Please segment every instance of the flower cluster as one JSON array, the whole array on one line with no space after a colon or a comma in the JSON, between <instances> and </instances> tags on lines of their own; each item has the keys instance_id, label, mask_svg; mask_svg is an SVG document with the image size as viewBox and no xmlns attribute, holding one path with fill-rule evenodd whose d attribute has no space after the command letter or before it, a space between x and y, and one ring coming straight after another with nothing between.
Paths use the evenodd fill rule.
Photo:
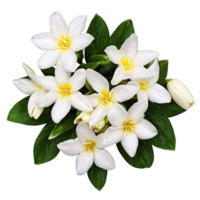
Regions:
<instances>
[{"instance_id":1,"label":"flower cluster","mask_svg":"<svg viewBox=\"0 0 200 200\"><path fill-rule=\"evenodd\" d=\"M31 96L17 103L9 113L8 120L27 125L35 125L46 124L35 142L34 151L35 164L40 164L52 160L61 151L65 154L71 156L77 155L76 162L76 170L78 175L82 175L88 172L89 179L97 189L101 189L105 183L107 171L115 168L115 162L113 156L104 148L117 144L119 151L126 161L134 167L143 168L150 167L153 162L153 154L152 145L164 149L175 150L175 136L168 117L180 114L193 105L194 98L187 88L177 80L166 79L167 74L168 62L158 60L159 53L148 50L138 50L138 37L134 32L132 22L128 21L123 22L110 37L105 23L101 17L96 14L89 27L88 33L82 33L85 27L87 16L78 16L68 26L59 12L54 12L50 18L50 32L41 33L32 37L33 44L40 49L45 51L38 61L38 66L46 76L37 76L29 66L23 63L23 67L28 77L13 80L15 85L21 92ZM101 173L102 177L97 181L98 177L94 173ZM83 63L83 49L87 63ZM127 28L123 29L126 24Z\"/></svg>"}]
</instances>

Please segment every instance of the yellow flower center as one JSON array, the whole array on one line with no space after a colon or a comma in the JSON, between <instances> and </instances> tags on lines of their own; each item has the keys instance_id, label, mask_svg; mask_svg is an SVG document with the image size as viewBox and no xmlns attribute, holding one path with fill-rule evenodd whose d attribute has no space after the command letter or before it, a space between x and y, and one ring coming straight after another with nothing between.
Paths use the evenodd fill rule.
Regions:
<instances>
[{"instance_id":1,"label":"yellow flower center","mask_svg":"<svg viewBox=\"0 0 200 200\"><path fill-rule=\"evenodd\" d=\"M70 46L72 43L69 37L67 37L61 36L61 40L58 42L58 46L60 46L60 50L68 50Z\"/></svg>"},{"instance_id":2,"label":"yellow flower center","mask_svg":"<svg viewBox=\"0 0 200 200\"><path fill-rule=\"evenodd\" d=\"M123 127L124 134L128 134L134 132L135 126L135 122L132 120L128 120L130 121L126 121L123 123L124 129Z\"/></svg>"},{"instance_id":3,"label":"yellow flower center","mask_svg":"<svg viewBox=\"0 0 200 200\"><path fill-rule=\"evenodd\" d=\"M63 84L62 86L58 86L59 92L59 96L60 94L61 98L69 97L72 93L71 92L72 86L67 84Z\"/></svg>"},{"instance_id":4,"label":"yellow flower center","mask_svg":"<svg viewBox=\"0 0 200 200\"><path fill-rule=\"evenodd\" d=\"M86 151L93 151L94 152L96 146L96 142L91 140L86 140L86 144L84 144L84 147Z\"/></svg>"},{"instance_id":5,"label":"yellow flower center","mask_svg":"<svg viewBox=\"0 0 200 200\"><path fill-rule=\"evenodd\" d=\"M113 94L109 91L107 91L103 90L102 92L101 90L101 94L104 96L100 97L100 100L99 100L101 104L103 101L103 105L106 106L111 106L113 102L112 99L113 101L114 97Z\"/></svg>"},{"instance_id":6,"label":"yellow flower center","mask_svg":"<svg viewBox=\"0 0 200 200\"><path fill-rule=\"evenodd\" d=\"M130 61L129 58L123 59L122 57L121 62L123 65L124 72L125 71L130 71L134 68L139 64L139 61L135 60L136 61Z\"/></svg>"},{"instance_id":7,"label":"yellow flower center","mask_svg":"<svg viewBox=\"0 0 200 200\"><path fill-rule=\"evenodd\" d=\"M140 87L141 90L146 91L148 89L149 83L147 82L141 82L143 83L139 83Z\"/></svg>"},{"instance_id":8,"label":"yellow flower center","mask_svg":"<svg viewBox=\"0 0 200 200\"><path fill-rule=\"evenodd\" d=\"M40 85L36 86L40 89L42 89L42 87Z\"/></svg>"}]
</instances>

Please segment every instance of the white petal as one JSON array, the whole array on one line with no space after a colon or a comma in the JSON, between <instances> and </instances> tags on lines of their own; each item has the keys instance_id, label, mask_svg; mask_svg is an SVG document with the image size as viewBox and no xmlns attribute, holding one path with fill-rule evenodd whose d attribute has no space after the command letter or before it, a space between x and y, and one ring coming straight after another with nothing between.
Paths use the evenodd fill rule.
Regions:
<instances>
[{"instance_id":1,"label":"white petal","mask_svg":"<svg viewBox=\"0 0 200 200\"><path fill-rule=\"evenodd\" d=\"M53 66L58 63L59 55L60 55L60 51L58 50L49 50L45 52L44 52L39 59L37 65L38 63L38 67L41 69L44 69L49 68Z\"/></svg>"},{"instance_id":2,"label":"white petal","mask_svg":"<svg viewBox=\"0 0 200 200\"><path fill-rule=\"evenodd\" d=\"M148 69L151 73L155 75L155 77L149 81L150 86L151 85L157 82L159 78L159 66L157 58L154 62Z\"/></svg>"},{"instance_id":3,"label":"white petal","mask_svg":"<svg viewBox=\"0 0 200 200\"><path fill-rule=\"evenodd\" d=\"M65 36L67 35L69 27L68 29L68 27L65 21L61 15L58 11L55 11L55 12L51 14L50 19L50 28L52 33L53 31L53 35L54 34L58 37L63 36L61 35Z\"/></svg>"},{"instance_id":4,"label":"white petal","mask_svg":"<svg viewBox=\"0 0 200 200\"><path fill-rule=\"evenodd\" d=\"M54 105L52 110L51 112L52 120L56 123L58 123L67 115L71 108L71 103L69 98L65 97L66 98L58 97L58 99L56 101L55 105Z\"/></svg>"},{"instance_id":5,"label":"white petal","mask_svg":"<svg viewBox=\"0 0 200 200\"><path fill-rule=\"evenodd\" d=\"M28 94L26 95L30 95L37 91L40 88L38 88L36 83L33 81L29 79L17 79L13 81L14 85L23 93Z\"/></svg>"},{"instance_id":6,"label":"white petal","mask_svg":"<svg viewBox=\"0 0 200 200\"><path fill-rule=\"evenodd\" d=\"M108 47L104 50L107 55L111 61L115 64L120 64L121 56L119 51L116 46L113 45Z\"/></svg>"},{"instance_id":7,"label":"white petal","mask_svg":"<svg viewBox=\"0 0 200 200\"><path fill-rule=\"evenodd\" d=\"M136 34L132 34L124 43L121 48L120 51L123 58L129 58L129 59L131 62L134 58L138 50L138 38Z\"/></svg>"},{"instance_id":8,"label":"white petal","mask_svg":"<svg viewBox=\"0 0 200 200\"><path fill-rule=\"evenodd\" d=\"M165 88L160 85L156 83L157 84L154 84L147 89L148 99L153 102L160 104L166 103L170 103L171 101L171 97L169 93Z\"/></svg>"},{"instance_id":9,"label":"white petal","mask_svg":"<svg viewBox=\"0 0 200 200\"><path fill-rule=\"evenodd\" d=\"M86 173L91 167L93 163L93 157L94 159L93 152L91 151L85 151L81 152L77 157L76 162L76 167L77 173L78 175L82 175Z\"/></svg>"},{"instance_id":10,"label":"white petal","mask_svg":"<svg viewBox=\"0 0 200 200\"><path fill-rule=\"evenodd\" d=\"M107 107L103 106L103 104L99 104L92 113L90 117L90 121L89 122L90 127L91 127L97 124L98 123L106 116L107 112Z\"/></svg>"},{"instance_id":11,"label":"white petal","mask_svg":"<svg viewBox=\"0 0 200 200\"><path fill-rule=\"evenodd\" d=\"M142 65L145 65L156 59L159 55L160 54L154 51L144 50L140 50L142 51L138 51L135 58L134 59L139 61Z\"/></svg>"},{"instance_id":12,"label":"white petal","mask_svg":"<svg viewBox=\"0 0 200 200\"><path fill-rule=\"evenodd\" d=\"M128 100L135 96L135 95L138 91L140 87L139 88L139 84L135 83L135 85L131 84L133 85L120 85L112 89L111 92L114 96L114 99L118 102L123 102Z\"/></svg>"},{"instance_id":13,"label":"white petal","mask_svg":"<svg viewBox=\"0 0 200 200\"><path fill-rule=\"evenodd\" d=\"M58 149L64 153L64 154L72 156L76 155L83 151L84 149L83 145L77 140L71 139L60 143L57 145Z\"/></svg>"},{"instance_id":14,"label":"white petal","mask_svg":"<svg viewBox=\"0 0 200 200\"><path fill-rule=\"evenodd\" d=\"M28 64L22 63L22 66L29 77L30 74L35 75L36 75L32 68L27 65Z\"/></svg>"},{"instance_id":15,"label":"white petal","mask_svg":"<svg viewBox=\"0 0 200 200\"><path fill-rule=\"evenodd\" d=\"M63 51L61 52L60 56L60 60L62 64L62 65L66 71L70 72L74 72L76 68L77 58L76 54L75 53L70 46L69 50Z\"/></svg>"},{"instance_id":16,"label":"white petal","mask_svg":"<svg viewBox=\"0 0 200 200\"><path fill-rule=\"evenodd\" d=\"M139 139L148 139L152 138L158 134L157 130L156 129L151 123L144 119L138 123L136 123L135 129L135 133L136 133Z\"/></svg>"},{"instance_id":17,"label":"white petal","mask_svg":"<svg viewBox=\"0 0 200 200\"><path fill-rule=\"evenodd\" d=\"M87 79L90 84L94 90L98 92L99 93L101 93L103 90L108 91L109 91L109 84L106 78L104 77L99 73L91 69L87 69Z\"/></svg>"},{"instance_id":18,"label":"white petal","mask_svg":"<svg viewBox=\"0 0 200 200\"><path fill-rule=\"evenodd\" d=\"M70 91L77 91L81 89L85 84L86 80L86 73L85 69L80 69L76 71L73 75L68 81L68 84L72 86L72 90Z\"/></svg>"},{"instance_id":19,"label":"white petal","mask_svg":"<svg viewBox=\"0 0 200 200\"><path fill-rule=\"evenodd\" d=\"M123 80L129 79L132 78L132 72L130 71L126 71L128 72L124 71L124 70L122 65L120 65L115 71L112 79L111 82L112 85L116 85L118 84Z\"/></svg>"},{"instance_id":20,"label":"white petal","mask_svg":"<svg viewBox=\"0 0 200 200\"><path fill-rule=\"evenodd\" d=\"M113 158L109 152L103 149L97 149L96 147L94 154L94 161L95 165L103 169L107 170L111 170L115 168L115 162Z\"/></svg>"},{"instance_id":21,"label":"white petal","mask_svg":"<svg viewBox=\"0 0 200 200\"><path fill-rule=\"evenodd\" d=\"M43 33L33 36L31 40L35 45L37 47L42 50L48 50L57 49L58 47L57 42L54 38L51 33L46 32L44 33Z\"/></svg>"},{"instance_id":22,"label":"white petal","mask_svg":"<svg viewBox=\"0 0 200 200\"><path fill-rule=\"evenodd\" d=\"M96 140L96 136L92 129L85 124L86 123L82 121L77 125L76 130L77 136L80 142L83 144L87 143L87 140L90 140L95 141Z\"/></svg>"},{"instance_id":23,"label":"white petal","mask_svg":"<svg viewBox=\"0 0 200 200\"><path fill-rule=\"evenodd\" d=\"M58 96L58 91L57 89L53 89L51 90L47 93L39 98L36 103L37 106L42 107L48 107L54 103L55 103L59 95Z\"/></svg>"},{"instance_id":24,"label":"white petal","mask_svg":"<svg viewBox=\"0 0 200 200\"><path fill-rule=\"evenodd\" d=\"M121 143L124 149L130 157L134 157L134 156L136 153L138 146L138 139L137 135L133 132L134 133L130 133L124 136L123 141L122 139Z\"/></svg>"},{"instance_id":25,"label":"white petal","mask_svg":"<svg viewBox=\"0 0 200 200\"><path fill-rule=\"evenodd\" d=\"M40 107L39 108L36 104L35 106L32 113L33 118L36 120L38 119L44 110L44 108Z\"/></svg>"},{"instance_id":26,"label":"white petal","mask_svg":"<svg viewBox=\"0 0 200 200\"><path fill-rule=\"evenodd\" d=\"M146 110L148 107L148 97L147 93L143 90L140 89L137 94L138 103L139 102L144 102L145 100L146 104Z\"/></svg>"},{"instance_id":27,"label":"white petal","mask_svg":"<svg viewBox=\"0 0 200 200\"><path fill-rule=\"evenodd\" d=\"M85 15L81 15L83 16L79 16L74 19L69 25L69 28L70 32L69 33L71 37L79 35L84 29L86 24L87 16Z\"/></svg>"},{"instance_id":28,"label":"white petal","mask_svg":"<svg viewBox=\"0 0 200 200\"><path fill-rule=\"evenodd\" d=\"M77 36L73 38L72 39L72 45L71 45L74 51L76 51L76 52L84 49L91 44L91 43L94 39L95 38L91 35L87 33L83 33L83 34Z\"/></svg>"},{"instance_id":29,"label":"white petal","mask_svg":"<svg viewBox=\"0 0 200 200\"><path fill-rule=\"evenodd\" d=\"M104 141L104 147L106 147L110 146L119 142L123 139L124 135L123 128L122 126L120 127L109 127L104 134L103 143Z\"/></svg>"},{"instance_id":30,"label":"white petal","mask_svg":"<svg viewBox=\"0 0 200 200\"><path fill-rule=\"evenodd\" d=\"M71 76L71 73L66 71L63 67L60 61L59 61L57 65L56 64L55 75L56 80L59 85L63 85L63 84L67 83L67 82Z\"/></svg>"},{"instance_id":31,"label":"white petal","mask_svg":"<svg viewBox=\"0 0 200 200\"><path fill-rule=\"evenodd\" d=\"M129 115L127 111L122 107L122 106L118 108L114 107L108 110L107 115L108 119L112 126L116 127L123 126L123 123L128 120L129 120Z\"/></svg>"},{"instance_id":32,"label":"white petal","mask_svg":"<svg viewBox=\"0 0 200 200\"><path fill-rule=\"evenodd\" d=\"M96 136L96 144L97 148L101 148L101 149L106 147L104 143L104 133L102 133Z\"/></svg>"},{"instance_id":33,"label":"white petal","mask_svg":"<svg viewBox=\"0 0 200 200\"><path fill-rule=\"evenodd\" d=\"M131 120L132 118L132 120L137 122L141 121L144 117L144 113L145 113L147 108L146 105L146 101L142 101L144 102L137 102L135 103L129 108L128 113L130 117Z\"/></svg>"},{"instance_id":34,"label":"white petal","mask_svg":"<svg viewBox=\"0 0 200 200\"><path fill-rule=\"evenodd\" d=\"M70 97L71 103L73 107L81 111L87 112L91 112L93 109L93 108L89 101L82 93L78 92L73 92L71 96Z\"/></svg>"},{"instance_id":35,"label":"white petal","mask_svg":"<svg viewBox=\"0 0 200 200\"><path fill-rule=\"evenodd\" d=\"M30 75L30 78L40 86L45 89L50 91L52 89L57 87L58 85L56 81L55 77L51 76L40 76Z\"/></svg>"},{"instance_id":36,"label":"white petal","mask_svg":"<svg viewBox=\"0 0 200 200\"><path fill-rule=\"evenodd\" d=\"M103 95L96 94L92 94L90 95L86 95L86 97L90 102L93 107L96 107L100 102L100 97Z\"/></svg>"}]
</instances>

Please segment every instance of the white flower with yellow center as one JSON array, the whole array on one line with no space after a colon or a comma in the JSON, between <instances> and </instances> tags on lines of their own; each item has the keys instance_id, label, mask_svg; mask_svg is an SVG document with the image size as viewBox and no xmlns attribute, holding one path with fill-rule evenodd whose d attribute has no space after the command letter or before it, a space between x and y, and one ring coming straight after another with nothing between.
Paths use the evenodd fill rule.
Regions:
<instances>
[{"instance_id":1,"label":"white flower with yellow center","mask_svg":"<svg viewBox=\"0 0 200 200\"><path fill-rule=\"evenodd\" d=\"M44 107L40 107L36 105L36 102L38 99L39 98L46 94L48 91L43 88L35 82L32 80L24 78L20 78L22 79L17 79L13 81L13 82L18 89L23 93L29 95L31 95L28 104L28 110L29 116L35 118L33 119L38 119L39 117L42 113L44 109ZM30 79L29 72L30 72L36 76L35 72L27 65L24 62L22 65Z\"/></svg>"},{"instance_id":2,"label":"white flower with yellow center","mask_svg":"<svg viewBox=\"0 0 200 200\"><path fill-rule=\"evenodd\" d=\"M138 51L138 38L136 34L132 34L123 44L120 50L118 50L116 46L110 46L105 49L105 51L109 58L113 63L118 65L118 68L117 68L111 81L112 85L116 85L122 81L123 80L134 78L135 80L138 79L144 79L153 78L154 74L151 73L143 66L149 63L158 57L160 55L156 52L152 51Z\"/></svg>"},{"instance_id":3,"label":"white flower with yellow center","mask_svg":"<svg viewBox=\"0 0 200 200\"><path fill-rule=\"evenodd\" d=\"M85 26L87 18L86 16L79 16L74 19L68 26L63 18L60 13L56 11L51 15L50 20L50 27L51 33L47 32L36 35L32 37L32 41L39 49L46 50L46 52L42 54L38 61L38 65L41 69L45 69L55 65L60 60L65 70L69 72L74 72L76 68L77 58L75 52L82 50L90 44L94 38L90 34L86 33L81 34Z\"/></svg>"},{"instance_id":4,"label":"white flower with yellow center","mask_svg":"<svg viewBox=\"0 0 200 200\"><path fill-rule=\"evenodd\" d=\"M93 107L96 107L92 113L90 119L89 124L91 128L93 126L102 120L107 114L108 110L114 107L123 107L117 102L123 102L128 100L132 98L137 92L139 88L139 86L136 82L131 85L120 85L114 88L110 91L109 88L109 83L106 78L94 70L88 69L87 72L87 79L91 86L97 93L90 95L86 96L90 101Z\"/></svg>"},{"instance_id":5,"label":"white flower with yellow center","mask_svg":"<svg viewBox=\"0 0 200 200\"><path fill-rule=\"evenodd\" d=\"M55 73L55 77L51 76L37 77L32 74L30 77L36 82L44 88L50 91L42 97L37 100L36 105L40 107L47 107L55 103L52 110L51 114L52 118L55 123L59 123L68 113L70 111L71 107L72 106L81 111L87 112L91 112L93 110L92 106L87 98L78 91L85 85L86 77L86 72L84 69L80 69L76 71L72 77L71 78L71 73L65 71L60 62L59 62L56 67Z\"/></svg>"},{"instance_id":6,"label":"white flower with yellow center","mask_svg":"<svg viewBox=\"0 0 200 200\"><path fill-rule=\"evenodd\" d=\"M140 88L137 94L138 101L146 101L146 106L148 106L148 99L152 102L160 104L166 103L170 103L171 101L171 97L168 91L162 86L158 84L157 83L157 82L159 78L159 65L157 59L154 62L148 69L150 72L155 74L155 77L151 79L147 79L146 81L143 81L143 79L139 80L136 80L139 83L140 87ZM134 81L131 81L127 84L130 85L132 84L135 85L135 81L133 78L132 80Z\"/></svg>"},{"instance_id":7,"label":"white flower with yellow center","mask_svg":"<svg viewBox=\"0 0 200 200\"><path fill-rule=\"evenodd\" d=\"M143 140L152 138L158 134L156 133L158 133L156 129L151 123L144 119L144 114L146 110L146 103L144 102L138 102L134 104L133 104L127 112L123 107L119 108L114 108L108 111L108 119L112 126L107 129L104 135L103 141L105 146L109 146L117 143L121 141L121 143L124 149L130 157L134 157L138 147L138 139L139 139Z\"/></svg>"},{"instance_id":8,"label":"white flower with yellow center","mask_svg":"<svg viewBox=\"0 0 200 200\"><path fill-rule=\"evenodd\" d=\"M78 138L78 140L73 140L75 139L68 140L57 145L60 150L65 154L71 156L73 156L78 155L76 161L76 167L77 173L78 175L82 175L86 173L95 162L95 165L103 169L107 170L111 170L115 168L115 163L113 158L109 152L103 149L105 147L103 144L103 134L96 136L92 130L92 129L87 126L84 122L80 122L77 126L76 131Z\"/></svg>"}]
</instances>

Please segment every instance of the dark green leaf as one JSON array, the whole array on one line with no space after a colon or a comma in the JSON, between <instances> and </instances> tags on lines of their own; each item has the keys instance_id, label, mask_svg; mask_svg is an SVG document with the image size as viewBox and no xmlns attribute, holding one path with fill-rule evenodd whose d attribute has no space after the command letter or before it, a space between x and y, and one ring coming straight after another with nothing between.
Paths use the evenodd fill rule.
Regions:
<instances>
[{"instance_id":1,"label":"dark green leaf","mask_svg":"<svg viewBox=\"0 0 200 200\"><path fill-rule=\"evenodd\" d=\"M128 155L120 143L117 144L117 147L123 158L132 166L138 168L150 168L152 165L154 160L154 156L153 149L151 144L144 140L139 140L139 145L136 153L134 157L133 158Z\"/></svg>"},{"instance_id":2,"label":"dark green leaf","mask_svg":"<svg viewBox=\"0 0 200 200\"><path fill-rule=\"evenodd\" d=\"M83 56L83 51L82 50L77 52L76 51L77 58L78 60L76 61L80 64L82 64Z\"/></svg>"},{"instance_id":3,"label":"dark green leaf","mask_svg":"<svg viewBox=\"0 0 200 200\"><path fill-rule=\"evenodd\" d=\"M98 167L94 164L93 165L90 169L89 169L87 173L88 175L88 177L90 181L96 189L100 191L104 186L106 182L107 175L107 171L103 169Z\"/></svg>"},{"instance_id":4,"label":"dark green leaf","mask_svg":"<svg viewBox=\"0 0 200 200\"><path fill-rule=\"evenodd\" d=\"M122 22L113 33L111 36L109 45L115 45L118 49L121 48L122 45L129 36L133 33L135 33L135 30L134 29L132 20L127 20L123 22Z\"/></svg>"},{"instance_id":5,"label":"dark green leaf","mask_svg":"<svg viewBox=\"0 0 200 200\"><path fill-rule=\"evenodd\" d=\"M51 121L47 123L40 133L35 142L34 147L34 160L35 164L42 164L52 160L58 155L59 151L58 147L57 149L57 144L58 144L69 139L74 139L76 138L76 134L75 129L72 129L55 138L55 139L50 140L48 139L50 134L52 131L55 125L55 124Z\"/></svg>"},{"instance_id":6,"label":"dark green leaf","mask_svg":"<svg viewBox=\"0 0 200 200\"><path fill-rule=\"evenodd\" d=\"M85 64L84 63L79 66L78 69L82 68L85 69L93 69L93 70L97 68L100 64L100 62L93 62Z\"/></svg>"},{"instance_id":7,"label":"dark green leaf","mask_svg":"<svg viewBox=\"0 0 200 200\"><path fill-rule=\"evenodd\" d=\"M117 67L117 65L111 62L109 62L109 63L105 65L101 65L99 68L98 72L103 75L105 76L112 75L113 77L114 72Z\"/></svg>"},{"instance_id":8,"label":"dark green leaf","mask_svg":"<svg viewBox=\"0 0 200 200\"><path fill-rule=\"evenodd\" d=\"M45 69L43 69L41 70L44 75L47 76L55 76L55 68L53 67Z\"/></svg>"},{"instance_id":9,"label":"dark green leaf","mask_svg":"<svg viewBox=\"0 0 200 200\"><path fill-rule=\"evenodd\" d=\"M75 110L71 110L67 115L60 123L56 124L55 125L55 126L49 137L49 139L52 139L59 136L61 134L73 128L75 128L76 125L74 124L74 120L76 117L76 112Z\"/></svg>"},{"instance_id":10,"label":"dark green leaf","mask_svg":"<svg viewBox=\"0 0 200 200\"><path fill-rule=\"evenodd\" d=\"M28 102L30 97L26 97L14 105L12 109L10 111L8 115L7 120L13 122L22 124L27 125L39 125L47 123L51 118L51 112L52 106L49 107L44 109L44 110L40 117L36 120L33 118L32 118L29 116L27 106L28 108Z\"/></svg>"},{"instance_id":11,"label":"dark green leaf","mask_svg":"<svg viewBox=\"0 0 200 200\"><path fill-rule=\"evenodd\" d=\"M31 78L27 76L25 77L19 78L22 79L29 79Z\"/></svg>"},{"instance_id":12,"label":"dark green leaf","mask_svg":"<svg viewBox=\"0 0 200 200\"><path fill-rule=\"evenodd\" d=\"M88 90L91 91L95 91L93 89L87 80L86 81L85 85Z\"/></svg>"},{"instance_id":13,"label":"dark green leaf","mask_svg":"<svg viewBox=\"0 0 200 200\"><path fill-rule=\"evenodd\" d=\"M167 77L168 69L168 60L161 60L163 61L159 61L159 69L160 67L159 78L158 82L160 85L164 85L166 77Z\"/></svg>"},{"instance_id":14,"label":"dark green leaf","mask_svg":"<svg viewBox=\"0 0 200 200\"><path fill-rule=\"evenodd\" d=\"M158 132L158 134L153 138L149 140L148 141L153 145L159 148L169 150L175 150L176 143L176 139L175 137L173 128L169 120L165 114L154 104L150 102L149 101L149 106L147 111L145 114L145 118L153 124L156 128Z\"/></svg>"},{"instance_id":15,"label":"dark green leaf","mask_svg":"<svg viewBox=\"0 0 200 200\"><path fill-rule=\"evenodd\" d=\"M86 49L85 52L85 57L87 62L89 62L89 58L94 55L103 54L105 54L104 51L107 46L109 42L109 31L107 26L105 22L100 16L96 14L92 20L89 26L87 33L91 34L95 39L92 42Z\"/></svg>"},{"instance_id":16,"label":"dark green leaf","mask_svg":"<svg viewBox=\"0 0 200 200\"><path fill-rule=\"evenodd\" d=\"M100 65L105 65L109 63L110 62L110 58L109 60L108 56L104 55L94 55L89 58L89 62L100 62Z\"/></svg>"}]
</instances>

